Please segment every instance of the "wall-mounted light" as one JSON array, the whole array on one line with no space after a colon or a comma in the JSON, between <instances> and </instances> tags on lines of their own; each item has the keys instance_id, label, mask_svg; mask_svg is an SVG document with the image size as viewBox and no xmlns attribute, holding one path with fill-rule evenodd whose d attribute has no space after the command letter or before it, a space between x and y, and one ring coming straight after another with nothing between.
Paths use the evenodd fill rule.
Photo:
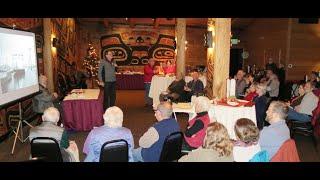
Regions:
<instances>
[{"instance_id":1,"label":"wall-mounted light","mask_svg":"<svg viewBox=\"0 0 320 180\"><path fill-rule=\"evenodd\" d=\"M55 47L59 46L58 45L58 39L57 38L53 38L52 42L52 46Z\"/></svg>"}]
</instances>

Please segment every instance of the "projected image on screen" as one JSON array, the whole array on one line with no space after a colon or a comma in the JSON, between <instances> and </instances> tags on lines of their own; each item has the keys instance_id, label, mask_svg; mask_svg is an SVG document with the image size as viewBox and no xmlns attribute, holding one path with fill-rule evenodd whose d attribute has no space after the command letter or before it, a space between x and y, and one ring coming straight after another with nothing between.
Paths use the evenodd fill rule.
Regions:
<instances>
[{"instance_id":1,"label":"projected image on screen","mask_svg":"<svg viewBox=\"0 0 320 180\"><path fill-rule=\"evenodd\" d=\"M38 81L38 74L36 56L35 37L34 33L12 30L8 29L0 28L0 105L15 100L33 93L39 90Z\"/></svg>"}]
</instances>

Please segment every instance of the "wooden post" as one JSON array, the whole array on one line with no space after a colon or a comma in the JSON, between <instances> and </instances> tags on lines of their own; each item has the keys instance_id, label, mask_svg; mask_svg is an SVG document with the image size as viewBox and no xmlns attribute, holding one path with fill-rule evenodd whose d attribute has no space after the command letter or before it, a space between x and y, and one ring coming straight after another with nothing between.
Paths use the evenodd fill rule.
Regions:
<instances>
[{"instance_id":1,"label":"wooden post","mask_svg":"<svg viewBox=\"0 0 320 180\"><path fill-rule=\"evenodd\" d=\"M208 47L207 52L207 78L206 93L209 99L212 99L213 97L213 85L214 67L214 42L211 43L212 47ZM214 40L215 29L214 26L214 18L208 18L208 31L211 31L212 33L212 40Z\"/></svg>"},{"instance_id":2,"label":"wooden post","mask_svg":"<svg viewBox=\"0 0 320 180\"><path fill-rule=\"evenodd\" d=\"M177 67L177 73L182 73L184 76L185 74L185 51L186 43L185 45L186 37L186 19L184 18L177 18L176 28L177 46L176 44L177 52L177 59L176 63Z\"/></svg>"},{"instance_id":3,"label":"wooden post","mask_svg":"<svg viewBox=\"0 0 320 180\"><path fill-rule=\"evenodd\" d=\"M230 53L230 44L231 22L231 18L216 18L215 21L215 31L214 58L214 68L213 89L213 96L220 98L226 97L226 81L229 76Z\"/></svg>"},{"instance_id":4,"label":"wooden post","mask_svg":"<svg viewBox=\"0 0 320 180\"><path fill-rule=\"evenodd\" d=\"M49 18L44 18L43 21L44 39L43 55L44 69L44 74L48 79L48 83L47 87L50 92L54 92L54 88L53 69L53 64L52 51L52 47L51 30L52 32L51 23L51 19Z\"/></svg>"}]
</instances>

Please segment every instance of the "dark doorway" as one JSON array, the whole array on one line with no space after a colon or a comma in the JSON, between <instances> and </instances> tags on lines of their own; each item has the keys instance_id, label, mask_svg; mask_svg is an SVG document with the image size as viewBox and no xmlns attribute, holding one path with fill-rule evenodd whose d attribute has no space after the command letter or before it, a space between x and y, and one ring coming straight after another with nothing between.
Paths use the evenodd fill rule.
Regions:
<instances>
[{"instance_id":1,"label":"dark doorway","mask_svg":"<svg viewBox=\"0 0 320 180\"><path fill-rule=\"evenodd\" d=\"M243 60L242 55L243 49L230 49L230 60L229 75L230 77L234 77L235 73L236 74L238 70L243 68Z\"/></svg>"}]
</instances>

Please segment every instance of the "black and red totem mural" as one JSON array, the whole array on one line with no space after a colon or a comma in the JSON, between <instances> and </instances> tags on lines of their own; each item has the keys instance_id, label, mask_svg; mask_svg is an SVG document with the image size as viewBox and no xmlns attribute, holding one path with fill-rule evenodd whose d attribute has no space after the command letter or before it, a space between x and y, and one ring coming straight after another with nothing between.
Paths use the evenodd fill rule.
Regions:
<instances>
[{"instance_id":1,"label":"black and red totem mural","mask_svg":"<svg viewBox=\"0 0 320 180\"><path fill-rule=\"evenodd\" d=\"M112 51L114 55L114 58L119 66L125 66L132 65L136 66L143 65L148 63L148 59L152 57L157 61L160 62L166 61L171 59L175 59L175 37L173 36L165 35L150 31L134 31L118 34L114 34L102 36L100 40L101 44L101 55L103 58L106 51Z\"/></svg>"}]
</instances>

